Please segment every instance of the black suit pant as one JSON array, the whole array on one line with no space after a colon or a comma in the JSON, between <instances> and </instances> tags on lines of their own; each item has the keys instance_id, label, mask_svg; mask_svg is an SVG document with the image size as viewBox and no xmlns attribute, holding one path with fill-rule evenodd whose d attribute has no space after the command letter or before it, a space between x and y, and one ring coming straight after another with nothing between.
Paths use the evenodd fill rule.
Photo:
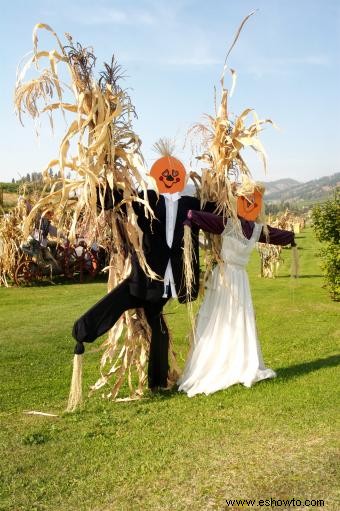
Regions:
<instances>
[{"instance_id":1,"label":"black suit pant","mask_svg":"<svg viewBox=\"0 0 340 511\"><path fill-rule=\"evenodd\" d=\"M169 336L168 330L162 314L163 307L169 298L160 298L158 301L152 302L136 296L132 295L130 291L130 278L128 277L114 289L100 300L75 322L72 333L73 337L80 342L92 342L113 327L122 314L128 309L143 308L147 320L152 332L149 356L148 371L148 384L149 388L160 387L166 387L169 366L168 362Z\"/></svg>"}]
</instances>

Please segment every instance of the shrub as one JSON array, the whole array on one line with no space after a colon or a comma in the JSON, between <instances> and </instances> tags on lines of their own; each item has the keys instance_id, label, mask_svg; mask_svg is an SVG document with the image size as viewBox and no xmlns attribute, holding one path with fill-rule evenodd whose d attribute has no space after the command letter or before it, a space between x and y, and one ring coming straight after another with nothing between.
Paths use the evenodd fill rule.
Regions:
<instances>
[{"instance_id":1,"label":"shrub","mask_svg":"<svg viewBox=\"0 0 340 511\"><path fill-rule=\"evenodd\" d=\"M11 193L17 193L19 188L19 184L18 183L0 182L0 187L4 192Z\"/></svg>"},{"instance_id":2,"label":"shrub","mask_svg":"<svg viewBox=\"0 0 340 511\"><path fill-rule=\"evenodd\" d=\"M332 299L337 301L340 300L340 187L335 192L334 197L321 204L317 204L313 209L312 217L314 230L319 241L325 243L325 246L321 249L320 254L322 258L322 266L325 273L326 284L329 289Z\"/></svg>"}]
</instances>

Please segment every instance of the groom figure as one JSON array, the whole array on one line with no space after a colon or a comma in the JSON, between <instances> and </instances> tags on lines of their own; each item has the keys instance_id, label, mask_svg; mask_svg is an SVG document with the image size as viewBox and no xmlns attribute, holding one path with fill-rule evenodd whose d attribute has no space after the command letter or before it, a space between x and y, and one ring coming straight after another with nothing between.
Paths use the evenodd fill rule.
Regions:
<instances>
[{"instance_id":1,"label":"groom figure","mask_svg":"<svg viewBox=\"0 0 340 511\"><path fill-rule=\"evenodd\" d=\"M192 226L193 259L192 263L194 278L189 299L185 284L183 256L184 238L184 224L189 210L200 210L200 200L194 197L179 195L185 186L186 174L183 164L174 157L167 154L155 162L150 172L157 184L159 195L153 190L147 191L150 208L153 210L155 218L151 220L147 218L142 207L136 202L134 206L140 228L143 234L143 248L145 257L148 264L161 280L152 279L146 275L139 263L136 254L132 255L132 270L129 276L75 322L72 334L77 341L75 353L82 353L84 349L82 343L93 341L111 328L127 309L143 308L152 333L150 346L148 370L148 388L167 387L169 336L168 330L162 314L163 308L169 298L177 298L181 304L197 298L199 283L199 246L198 241L199 227ZM106 201L105 209L114 208L111 194ZM215 206L209 202L203 210L212 212Z\"/></svg>"}]
</instances>

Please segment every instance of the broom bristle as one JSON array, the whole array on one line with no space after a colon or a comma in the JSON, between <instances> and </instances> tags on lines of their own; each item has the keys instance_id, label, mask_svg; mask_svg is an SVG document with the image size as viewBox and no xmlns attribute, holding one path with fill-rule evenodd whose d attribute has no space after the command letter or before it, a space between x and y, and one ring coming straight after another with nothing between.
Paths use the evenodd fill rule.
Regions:
<instances>
[{"instance_id":1,"label":"broom bristle","mask_svg":"<svg viewBox=\"0 0 340 511\"><path fill-rule=\"evenodd\" d=\"M175 142L172 140L168 138L164 137L165 138L161 138L156 142L155 142L153 146L153 150L158 153L162 156L173 156L175 149Z\"/></svg>"},{"instance_id":2,"label":"broom bristle","mask_svg":"<svg viewBox=\"0 0 340 511\"><path fill-rule=\"evenodd\" d=\"M194 279L193 264L195 257L195 255L193 250L192 235L191 229L188 225L184 225L184 246L183 255L184 271L186 290L186 299L188 311L189 319L192 329L194 326L194 316L192 304L192 288Z\"/></svg>"},{"instance_id":3,"label":"broom bristle","mask_svg":"<svg viewBox=\"0 0 340 511\"><path fill-rule=\"evenodd\" d=\"M194 254L193 253L192 236L191 229L188 225L184 225L184 248L183 255L184 269L186 289L187 297L187 301L190 302L192 293L192 286L194 278L193 267L192 268L193 258Z\"/></svg>"},{"instance_id":4,"label":"broom bristle","mask_svg":"<svg viewBox=\"0 0 340 511\"><path fill-rule=\"evenodd\" d=\"M299 260L298 255L297 246L293 246L295 247L292 247L292 258L291 273L291 277L297 278L298 277L299 267Z\"/></svg>"},{"instance_id":5,"label":"broom bristle","mask_svg":"<svg viewBox=\"0 0 340 511\"><path fill-rule=\"evenodd\" d=\"M72 412L75 411L77 407L81 404L82 400L82 364L83 356L75 354L73 361L73 369L71 385L67 409L68 412Z\"/></svg>"}]
</instances>

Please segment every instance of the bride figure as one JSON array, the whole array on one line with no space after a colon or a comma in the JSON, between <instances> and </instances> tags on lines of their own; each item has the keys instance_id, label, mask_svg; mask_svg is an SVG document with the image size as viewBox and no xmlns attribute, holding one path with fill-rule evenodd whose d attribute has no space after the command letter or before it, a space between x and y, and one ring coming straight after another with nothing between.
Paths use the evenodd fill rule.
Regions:
<instances>
[{"instance_id":1,"label":"bride figure","mask_svg":"<svg viewBox=\"0 0 340 511\"><path fill-rule=\"evenodd\" d=\"M274 244L295 246L294 233L273 228L268 225L268 233L265 237L262 224L228 218L226 224L222 217L208 213L189 211L187 225L196 224L205 231L221 234L222 240L221 257L223 262L216 265L208 281L203 301L197 317L193 344L182 375L178 381L179 390L186 392L189 397L201 393L210 394L238 383L248 387L259 381L277 376L273 370L265 367L257 334L254 312L246 267L250 254L258 241Z\"/></svg>"}]
</instances>

